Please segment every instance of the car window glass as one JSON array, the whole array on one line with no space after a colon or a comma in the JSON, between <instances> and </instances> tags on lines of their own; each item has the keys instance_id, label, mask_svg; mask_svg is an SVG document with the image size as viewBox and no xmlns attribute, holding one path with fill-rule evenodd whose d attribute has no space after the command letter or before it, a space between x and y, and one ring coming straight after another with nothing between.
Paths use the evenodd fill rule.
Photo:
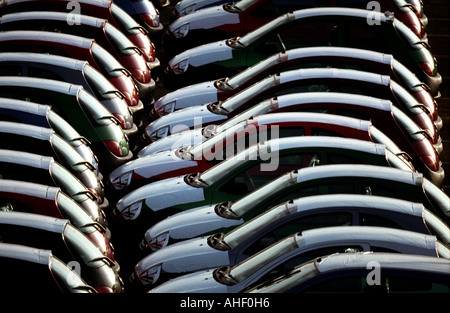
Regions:
<instances>
[{"instance_id":1,"label":"car window glass","mask_svg":"<svg viewBox=\"0 0 450 313\"><path fill-rule=\"evenodd\" d=\"M1 64L0 67L0 75L3 76L22 76L23 73L22 68L21 66L17 65L7 65ZM0 49L1 51L1 47Z\"/></svg>"},{"instance_id":2,"label":"car window glass","mask_svg":"<svg viewBox=\"0 0 450 313\"><path fill-rule=\"evenodd\" d=\"M334 21L325 21L315 20L310 22L296 23L282 29L278 33L278 34L286 48L287 49L312 46L321 46L323 45L328 46L332 37L337 30L337 23Z\"/></svg>"},{"instance_id":3,"label":"car window glass","mask_svg":"<svg viewBox=\"0 0 450 313\"><path fill-rule=\"evenodd\" d=\"M7 162L0 162L0 172L4 179L8 179L24 181L33 182L42 184L47 185L54 185L54 181L52 180L49 172L45 169L29 166Z\"/></svg>"},{"instance_id":4,"label":"car window glass","mask_svg":"<svg viewBox=\"0 0 450 313\"><path fill-rule=\"evenodd\" d=\"M325 293L340 292L338 293L347 292L362 292L363 288L367 275L365 274L364 276L354 275L351 276L333 277L324 281L314 284L310 287L301 291L307 293L322 293L327 292Z\"/></svg>"},{"instance_id":5,"label":"car window glass","mask_svg":"<svg viewBox=\"0 0 450 313\"><path fill-rule=\"evenodd\" d=\"M406 292L411 293L411 292L424 293L450 293L450 288L448 283L434 281L430 278L417 277L399 276L394 276L392 274L385 278L389 293L402 293Z\"/></svg>"},{"instance_id":6,"label":"car window glass","mask_svg":"<svg viewBox=\"0 0 450 313\"><path fill-rule=\"evenodd\" d=\"M348 226L352 224L352 217L351 213L343 212L333 213L317 214L298 218L280 226L261 237L246 249L242 254L248 255L252 255L286 237L295 233L310 229L321 227L338 226Z\"/></svg>"},{"instance_id":7,"label":"car window glass","mask_svg":"<svg viewBox=\"0 0 450 313\"><path fill-rule=\"evenodd\" d=\"M118 77L124 75L123 70L124 70L122 66L109 52L99 45L94 43L91 47L92 55L96 63L98 63L99 67L104 75L109 78L112 77Z\"/></svg>"},{"instance_id":8,"label":"car window glass","mask_svg":"<svg viewBox=\"0 0 450 313\"><path fill-rule=\"evenodd\" d=\"M11 43L7 42L7 44L3 43L0 44L0 52L34 52L33 50L33 46L28 44L23 44Z\"/></svg>"},{"instance_id":9,"label":"car window glass","mask_svg":"<svg viewBox=\"0 0 450 313\"><path fill-rule=\"evenodd\" d=\"M362 112L360 112L357 110L352 111L354 110L341 109L337 108L336 110L336 114L339 115L356 118L358 119L367 120L371 120L370 116Z\"/></svg>"},{"instance_id":10,"label":"car window glass","mask_svg":"<svg viewBox=\"0 0 450 313\"><path fill-rule=\"evenodd\" d=\"M379 226L392 228L401 229L400 225L391 219L377 215L366 213L360 213L359 216L359 225L364 226Z\"/></svg>"},{"instance_id":11,"label":"car window glass","mask_svg":"<svg viewBox=\"0 0 450 313\"><path fill-rule=\"evenodd\" d=\"M364 250L361 246L353 245L348 245L344 246L340 246L321 248L305 251L285 261L279 265L275 267L258 279L257 283L279 276L286 272L290 271L295 267L299 265L309 261L317 257L337 253L355 252L364 251Z\"/></svg>"},{"instance_id":12,"label":"car window glass","mask_svg":"<svg viewBox=\"0 0 450 313\"><path fill-rule=\"evenodd\" d=\"M128 14L118 6L112 3L111 8L111 13L117 23L120 27L121 31L125 34L131 34L129 35L141 33L140 28L140 27L135 20L131 18Z\"/></svg>"},{"instance_id":13,"label":"car window glass","mask_svg":"<svg viewBox=\"0 0 450 313\"><path fill-rule=\"evenodd\" d=\"M108 99L112 99L118 96L112 92L118 90L105 78L106 77L90 65L86 64L83 70L84 75L87 82L96 97L100 100Z\"/></svg>"},{"instance_id":14,"label":"car window glass","mask_svg":"<svg viewBox=\"0 0 450 313\"><path fill-rule=\"evenodd\" d=\"M44 46L36 46L34 50L35 51L27 50L27 51L31 52L42 53L50 55L57 55L66 57L70 57L70 54L60 49L43 45ZM20 51L26 51L21 49Z\"/></svg>"},{"instance_id":15,"label":"car window glass","mask_svg":"<svg viewBox=\"0 0 450 313\"><path fill-rule=\"evenodd\" d=\"M343 136L333 131L325 129L312 127L311 130L311 135L314 136L330 136L337 137L341 137Z\"/></svg>"},{"instance_id":16,"label":"car window glass","mask_svg":"<svg viewBox=\"0 0 450 313\"><path fill-rule=\"evenodd\" d=\"M66 81L62 77L54 72L47 70L43 68L33 67L34 66L29 66L28 69L28 76L31 77L35 77L49 79L57 80L62 81Z\"/></svg>"},{"instance_id":17,"label":"car window glass","mask_svg":"<svg viewBox=\"0 0 450 313\"><path fill-rule=\"evenodd\" d=\"M388 52L388 47L387 47L384 39L377 33L376 26L371 26L365 23L346 22L344 28L345 29L344 34L345 46L354 48L358 48L376 51L381 52Z\"/></svg>"},{"instance_id":18,"label":"car window glass","mask_svg":"<svg viewBox=\"0 0 450 313\"><path fill-rule=\"evenodd\" d=\"M119 54L123 56L135 54L137 52L134 50L128 48L133 48L134 46L128 38L120 31L115 27L108 23L106 23L105 26L105 30L106 34L114 47Z\"/></svg>"}]
</instances>

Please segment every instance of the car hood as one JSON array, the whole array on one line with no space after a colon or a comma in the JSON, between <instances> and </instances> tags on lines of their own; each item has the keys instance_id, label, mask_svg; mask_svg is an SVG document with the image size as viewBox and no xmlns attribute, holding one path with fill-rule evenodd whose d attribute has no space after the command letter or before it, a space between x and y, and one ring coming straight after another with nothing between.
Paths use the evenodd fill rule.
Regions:
<instances>
[{"instance_id":1,"label":"car hood","mask_svg":"<svg viewBox=\"0 0 450 313\"><path fill-rule=\"evenodd\" d=\"M169 134L187 130L190 128L198 127L198 128L214 122L221 122L228 117L224 115L215 114L208 110L207 105L203 105L201 106L196 106L187 108L177 111L171 113L167 115L161 117L156 120L148 125L145 130L148 136L160 129L168 127L169 129Z\"/></svg>"},{"instance_id":2,"label":"car hood","mask_svg":"<svg viewBox=\"0 0 450 313\"><path fill-rule=\"evenodd\" d=\"M181 173L176 176L186 173L196 172L198 169L198 165L196 161L184 160L176 155L176 150L163 152L129 161L116 169L110 174L110 179L111 181L127 173L133 172L134 175L144 179L171 177L175 176L169 174L175 172Z\"/></svg>"},{"instance_id":3,"label":"car hood","mask_svg":"<svg viewBox=\"0 0 450 313\"><path fill-rule=\"evenodd\" d=\"M175 65L182 61L187 60L190 65L197 67L214 62L228 60L234 58L232 53L233 49L226 44L226 40L222 40L202 45L189 49L173 57L168 63L171 69Z\"/></svg>"},{"instance_id":4,"label":"car hood","mask_svg":"<svg viewBox=\"0 0 450 313\"><path fill-rule=\"evenodd\" d=\"M135 267L135 273L139 274L152 267L161 264L162 268L162 272L169 273L180 273L197 271L210 268L213 268L229 264L229 260L228 251L222 251L214 249L208 245L207 240L208 237L201 237L185 241L168 246L147 256L137 263Z\"/></svg>"},{"instance_id":5,"label":"car hood","mask_svg":"<svg viewBox=\"0 0 450 313\"><path fill-rule=\"evenodd\" d=\"M167 151L184 147L193 146L206 140L206 138L202 134L204 129L200 128L190 130L173 134L161 139L146 146L140 150L138 154L138 158L164 151Z\"/></svg>"},{"instance_id":6,"label":"car hood","mask_svg":"<svg viewBox=\"0 0 450 313\"><path fill-rule=\"evenodd\" d=\"M224 10L223 6L219 5L199 10L178 18L173 22L169 26L169 30L172 32L180 27L184 25L189 24L189 30L198 29L210 29L228 24L238 24L240 20L239 18L239 14L233 13L228 12Z\"/></svg>"},{"instance_id":7,"label":"car hood","mask_svg":"<svg viewBox=\"0 0 450 313\"><path fill-rule=\"evenodd\" d=\"M226 228L241 225L244 221L241 219L237 220L235 219L223 218L215 213L215 204L200 207L182 212L176 214L168 217L152 226L145 234L145 241L148 243L154 238L168 230L170 238L177 240L184 240L200 236L212 232L217 231L222 228Z\"/></svg>"},{"instance_id":8,"label":"car hood","mask_svg":"<svg viewBox=\"0 0 450 313\"><path fill-rule=\"evenodd\" d=\"M177 277L154 288L150 290L150 293L229 293L229 287L223 284L218 283L213 277L213 273L214 269L207 269L209 270L199 271L181 276Z\"/></svg>"},{"instance_id":9,"label":"car hood","mask_svg":"<svg viewBox=\"0 0 450 313\"><path fill-rule=\"evenodd\" d=\"M214 81L210 81L208 82L204 82L192 85L178 89L163 96L154 103L154 107L155 111L159 114L164 106L169 105L172 103L174 104L174 110L177 110L188 107L191 107L195 105L201 105L212 102L216 102L218 100L216 87L214 85Z\"/></svg>"},{"instance_id":10,"label":"car hood","mask_svg":"<svg viewBox=\"0 0 450 313\"><path fill-rule=\"evenodd\" d=\"M134 203L141 202L143 201L147 207L154 211L158 211L173 206L186 203L200 201L204 200L204 193L203 188L196 188L189 185L184 181L184 176L180 176L178 177L170 178L148 184L129 193L119 200L116 205L117 210L120 212L122 211Z\"/></svg>"}]
</instances>

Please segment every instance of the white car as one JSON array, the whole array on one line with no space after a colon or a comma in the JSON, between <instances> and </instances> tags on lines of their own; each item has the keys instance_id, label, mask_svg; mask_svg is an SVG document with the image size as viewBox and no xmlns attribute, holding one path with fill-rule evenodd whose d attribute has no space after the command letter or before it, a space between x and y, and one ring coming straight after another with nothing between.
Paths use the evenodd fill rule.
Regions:
<instances>
[{"instance_id":1,"label":"white car","mask_svg":"<svg viewBox=\"0 0 450 313\"><path fill-rule=\"evenodd\" d=\"M450 250L433 236L415 232L384 227L368 226L333 226L315 228L298 232L293 231L290 235L277 241L261 251L251 255L246 259L235 263L231 260L233 256L228 249L218 250L212 248L203 237L178 243L147 256L138 263L132 276L133 281L148 287L164 281L169 274L172 276L185 274L153 289L152 292L203 292L234 293L256 283L289 271L298 265L320 256L338 252L353 251L376 251L380 249L388 249L395 252L438 257L450 258Z\"/></svg>"}]
</instances>

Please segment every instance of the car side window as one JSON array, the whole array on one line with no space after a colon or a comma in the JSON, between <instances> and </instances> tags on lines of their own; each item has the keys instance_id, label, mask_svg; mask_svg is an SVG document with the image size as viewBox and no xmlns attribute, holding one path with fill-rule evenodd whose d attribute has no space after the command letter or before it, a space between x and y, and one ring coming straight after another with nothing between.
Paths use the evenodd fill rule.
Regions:
<instances>
[{"instance_id":1,"label":"car side window","mask_svg":"<svg viewBox=\"0 0 450 313\"><path fill-rule=\"evenodd\" d=\"M41 68L31 66L29 67L28 68L28 76L33 77L34 77L57 80L62 81L66 81L61 76L51 71Z\"/></svg>"},{"instance_id":2,"label":"car side window","mask_svg":"<svg viewBox=\"0 0 450 313\"><path fill-rule=\"evenodd\" d=\"M359 216L359 225L364 226L377 226L393 228L398 229L402 229L402 227L397 223L388 218L371 214L365 213L360 213Z\"/></svg>"},{"instance_id":3,"label":"car side window","mask_svg":"<svg viewBox=\"0 0 450 313\"><path fill-rule=\"evenodd\" d=\"M361 292L364 290L365 282L367 275L356 275L336 277L332 277L324 281L321 281L316 284L314 284L301 292L307 293L323 293L340 292L338 293L347 292Z\"/></svg>"},{"instance_id":4,"label":"car side window","mask_svg":"<svg viewBox=\"0 0 450 313\"><path fill-rule=\"evenodd\" d=\"M330 45L330 40L332 39L337 28L337 22L333 21L325 21L315 20L310 22L298 23L286 28L279 31L278 33L287 50L288 49L311 46L326 46Z\"/></svg>"},{"instance_id":5,"label":"car side window","mask_svg":"<svg viewBox=\"0 0 450 313\"><path fill-rule=\"evenodd\" d=\"M347 226L352 225L352 213L344 212L335 213L317 214L298 218L280 226L261 237L246 249L243 253L245 255L252 255L258 252L272 244L292 234L306 230L320 227L341 226Z\"/></svg>"},{"instance_id":6,"label":"car side window","mask_svg":"<svg viewBox=\"0 0 450 313\"><path fill-rule=\"evenodd\" d=\"M18 65L0 65L0 75L3 76L22 76L23 72L22 67Z\"/></svg>"},{"instance_id":7,"label":"car side window","mask_svg":"<svg viewBox=\"0 0 450 313\"><path fill-rule=\"evenodd\" d=\"M374 25L369 25L366 23L359 23L349 22L345 24L344 36L345 46L354 48L358 48L376 51L381 52L387 52L387 48L384 40L378 33L378 29L375 28L380 26Z\"/></svg>"}]
</instances>

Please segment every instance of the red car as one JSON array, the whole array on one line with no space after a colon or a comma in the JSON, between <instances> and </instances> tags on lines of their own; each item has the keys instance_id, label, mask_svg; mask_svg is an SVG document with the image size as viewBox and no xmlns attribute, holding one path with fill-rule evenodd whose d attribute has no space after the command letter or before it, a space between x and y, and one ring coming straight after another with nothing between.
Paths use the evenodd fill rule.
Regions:
<instances>
[{"instance_id":1,"label":"red car","mask_svg":"<svg viewBox=\"0 0 450 313\"><path fill-rule=\"evenodd\" d=\"M60 55L77 59L85 60L99 71L124 95L128 105L134 106L139 104L139 91L130 73L109 53L93 39L90 39L72 35L49 32L35 31L9 31L5 32L0 32L0 52L27 52L44 53Z\"/></svg>"}]
</instances>

